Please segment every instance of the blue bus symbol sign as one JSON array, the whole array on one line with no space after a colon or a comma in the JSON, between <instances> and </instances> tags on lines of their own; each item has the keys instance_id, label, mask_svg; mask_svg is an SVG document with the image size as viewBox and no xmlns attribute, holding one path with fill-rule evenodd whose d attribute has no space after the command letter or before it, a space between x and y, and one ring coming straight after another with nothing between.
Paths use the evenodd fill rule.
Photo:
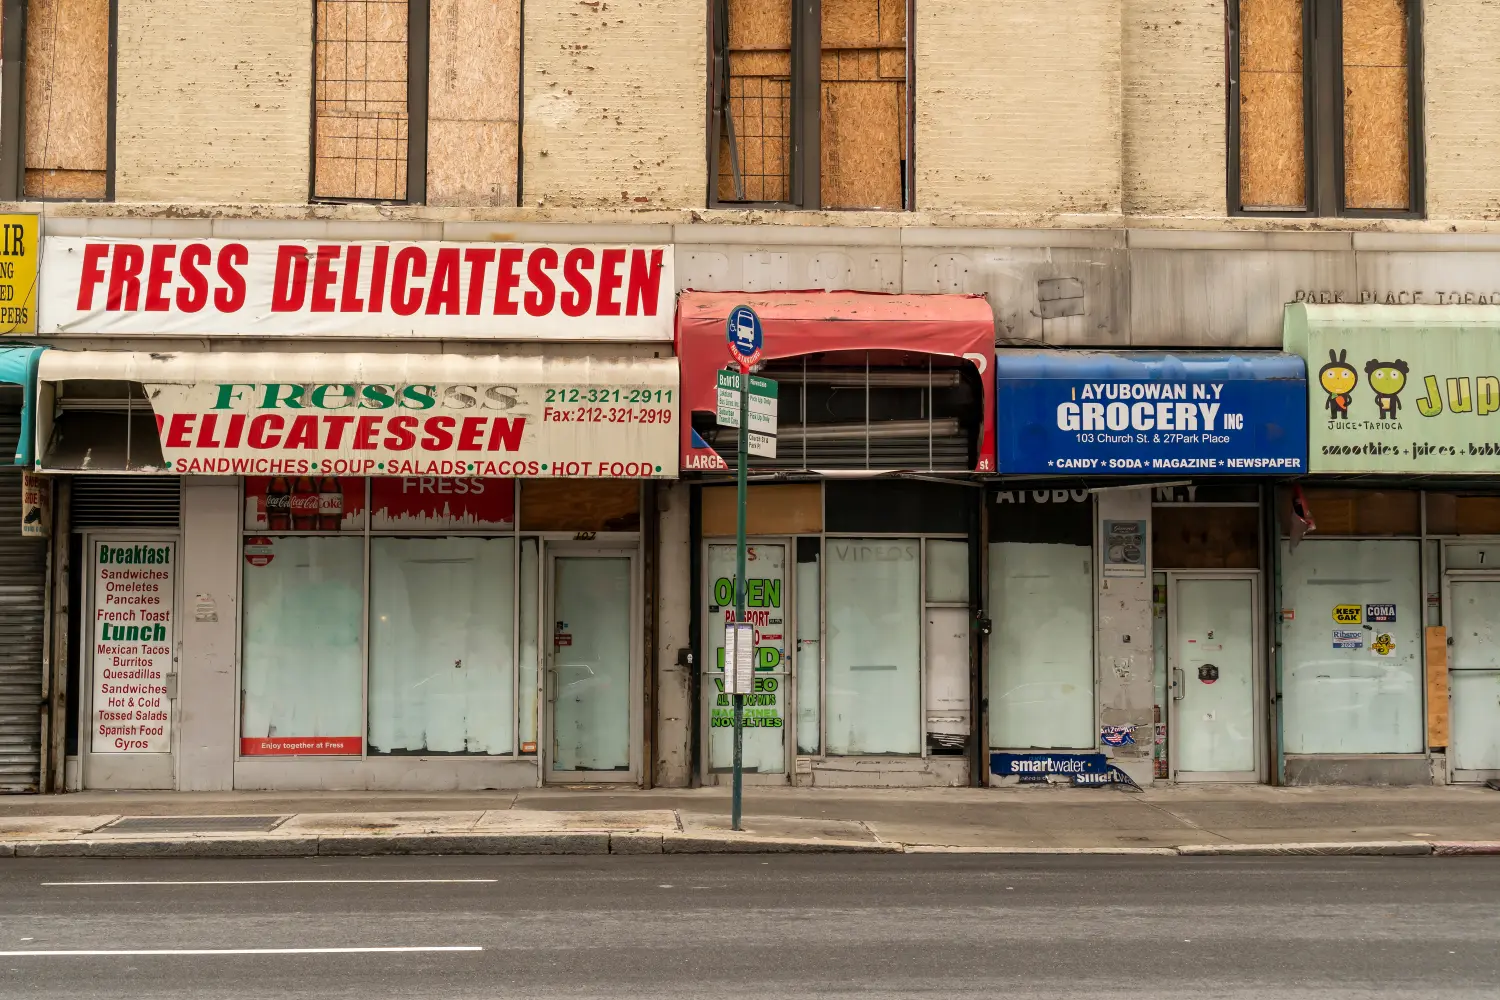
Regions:
<instances>
[{"instance_id":1,"label":"blue bus symbol sign","mask_svg":"<svg viewBox=\"0 0 1500 1000\"><path fill-rule=\"evenodd\" d=\"M743 367L747 368L758 360L764 342L763 329L759 318L750 307L742 305L736 307L730 312L727 322L727 337L732 357Z\"/></svg>"}]
</instances>

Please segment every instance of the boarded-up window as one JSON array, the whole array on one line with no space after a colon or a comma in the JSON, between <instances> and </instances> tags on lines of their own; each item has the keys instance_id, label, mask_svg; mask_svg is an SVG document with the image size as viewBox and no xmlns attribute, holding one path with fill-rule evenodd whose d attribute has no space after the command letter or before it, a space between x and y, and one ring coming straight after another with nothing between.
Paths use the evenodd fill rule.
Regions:
<instances>
[{"instance_id":1,"label":"boarded-up window","mask_svg":"<svg viewBox=\"0 0 1500 1000\"><path fill-rule=\"evenodd\" d=\"M818 21L794 16L792 0L714 0L714 95L715 191L718 201L776 203L839 209L899 210L905 207L908 145L907 0L820 0Z\"/></svg>"},{"instance_id":2,"label":"boarded-up window","mask_svg":"<svg viewBox=\"0 0 1500 1000\"><path fill-rule=\"evenodd\" d=\"M1343 0L1344 176L1346 207L1353 209L1405 209L1410 207L1407 0Z\"/></svg>"},{"instance_id":3,"label":"boarded-up window","mask_svg":"<svg viewBox=\"0 0 1500 1000\"><path fill-rule=\"evenodd\" d=\"M899 210L902 206L906 152L906 0L822 0L821 118L822 206L828 208Z\"/></svg>"},{"instance_id":4,"label":"boarded-up window","mask_svg":"<svg viewBox=\"0 0 1500 1000\"><path fill-rule=\"evenodd\" d=\"M1303 0L1240 0L1239 12L1240 100L1239 112L1240 162L1240 200L1244 208L1303 210L1306 203L1306 175L1303 83Z\"/></svg>"},{"instance_id":5,"label":"boarded-up window","mask_svg":"<svg viewBox=\"0 0 1500 1000\"><path fill-rule=\"evenodd\" d=\"M97 199L107 196L109 38L110 0L29 0L26 9L25 125L25 160L24 193L28 198Z\"/></svg>"},{"instance_id":6,"label":"boarded-up window","mask_svg":"<svg viewBox=\"0 0 1500 1000\"><path fill-rule=\"evenodd\" d=\"M317 0L315 16L315 128L316 142L314 195L319 198L404 200L407 196L408 128L408 3L404 0Z\"/></svg>"},{"instance_id":7,"label":"boarded-up window","mask_svg":"<svg viewBox=\"0 0 1500 1000\"><path fill-rule=\"evenodd\" d=\"M718 197L724 201L785 202L792 198L792 86L791 67L792 21L790 0L723 0L719 12L727 17L728 104L732 122L721 123L718 160Z\"/></svg>"}]
</instances>

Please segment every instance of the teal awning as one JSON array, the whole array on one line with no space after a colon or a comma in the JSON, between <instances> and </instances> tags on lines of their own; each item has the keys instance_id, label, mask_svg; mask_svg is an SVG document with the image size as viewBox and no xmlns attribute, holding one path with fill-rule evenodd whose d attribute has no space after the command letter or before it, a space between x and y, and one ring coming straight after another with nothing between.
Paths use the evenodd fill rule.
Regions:
<instances>
[{"instance_id":1,"label":"teal awning","mask_svg":"<svg viewBox=\"0 0 1500 1000\"><path fill-rule=\"evenodd\" d=\"M33 463L34 429L32 409L36 401L38 358L46 347L28 346L0 348L0 383L16 384L22 386L21 425L13 464L30 468Z\"/></svg>"}]
</instances>

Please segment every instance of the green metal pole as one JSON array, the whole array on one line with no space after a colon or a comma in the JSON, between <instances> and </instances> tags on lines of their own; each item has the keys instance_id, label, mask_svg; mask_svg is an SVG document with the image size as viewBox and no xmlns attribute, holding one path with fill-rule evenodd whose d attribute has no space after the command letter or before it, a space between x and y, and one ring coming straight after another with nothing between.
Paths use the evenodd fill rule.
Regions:
<instances>
[{"instance_id":1,"label":"green metal pole","mask_svg":"<svg viewBox=\"0 0 1500 1000\"><path fill-rule=\"evenodd\" d=\"M736 547L735 622L746 621L746 565L748 416L749 372L742 369L740 377L737 484L737 524ZM743 722L744 694L736 692L733 696L733 726L732 831L742 830L743 740Z\"/></svg>"}]
</instances>

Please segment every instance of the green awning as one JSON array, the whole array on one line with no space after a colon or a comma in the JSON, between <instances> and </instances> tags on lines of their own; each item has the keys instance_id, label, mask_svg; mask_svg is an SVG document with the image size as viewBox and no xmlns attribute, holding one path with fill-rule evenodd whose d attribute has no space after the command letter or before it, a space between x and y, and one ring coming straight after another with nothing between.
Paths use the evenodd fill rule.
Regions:
<instances>
[{"instance_id":1,"label":"green awning","mask_svg":"<svg viewBox=\"0 0 1500 1000\"><path fill-rule=\"evenodd\" d=\"M30 468L33 462L34 432L32 408L35 403L37 391L37 371L39 355L47 348L27 345L0 349L0 382L22 386L21 427L12 464Z\"/></svg>"}]
</instances>

